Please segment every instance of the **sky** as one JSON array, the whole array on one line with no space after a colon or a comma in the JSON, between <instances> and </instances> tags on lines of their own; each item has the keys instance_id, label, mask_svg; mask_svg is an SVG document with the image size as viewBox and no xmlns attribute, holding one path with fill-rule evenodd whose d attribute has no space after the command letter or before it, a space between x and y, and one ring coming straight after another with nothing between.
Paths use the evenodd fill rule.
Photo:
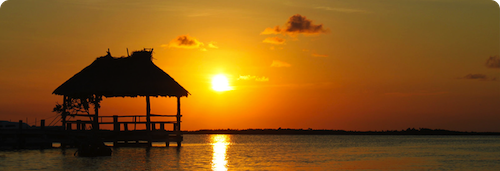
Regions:
<instances>
[{"instance_id":1,"label":"sky","mask_svg":"<svg viewBox=\"0 0 500 171\"><path fill-rule=\"evenodd\" d=\"M190 92L191 96L181 98L182 130L214 129L283 128L360 130L399 130L409 128L445 129L463 131L500 131L500 8L496 2L489 0L326 0L294 1L262 0L242 1L220 0L206 1L118 0L7 0L0 8L0 120L26 120L33 125L35 120L46 119L48 123L58 114L51 111L55 105L62 102L62 96L51 94L56 88L99 57L105 55L108 48L114 57L127 56L127 47L130 52L153 47L153 62ZM131 115L146 114L145 97L131 98L103 98L99 115ZM151 99L152 114L176 114L176 98L159 97ZM212 78L221 76L229 81L227 91L214 91Z\"/></svg>"}]
</instances>

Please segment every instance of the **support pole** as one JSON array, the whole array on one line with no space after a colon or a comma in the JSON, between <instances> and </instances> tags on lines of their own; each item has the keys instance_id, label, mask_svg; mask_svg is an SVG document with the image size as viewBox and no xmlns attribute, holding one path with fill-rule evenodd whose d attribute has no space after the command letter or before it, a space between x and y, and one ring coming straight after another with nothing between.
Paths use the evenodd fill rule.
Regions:
<instances>
[{"instance_id":1,"label":"support pole","mask_svg":"<svg viewBox=\"0 0 500 171\"><path fill-rule=\"evenodd\" d=\"M77 120L77 130L80 131L81 129L81 123L82 125L81 120Z\"/></svg>"},{"instance_id":2,"label":"support pole","mask_svg":"<svg viewBox=\"0 0 500 171\"><path fill-rule=\"evenodd\" d=\"M41 120L40 121L40 129L42 129L42 131L45 127L45 120L43 119Z\"/></svg>"},{"instance_id":3,"label":"support pole","mask_svg":"<svg viewBox=\"0 0 500 171\"><path fill-rule=\"evenodd\" d=\"M113 115L113 121L114 129L113 127L114 132L119 132L120 130L120 125L118 121L118 116L117 115Z\"/></svg>"},{"instance_id":4,"label":"support pole","mask_svg":"<svg viewBox=\"0 0 500 171\"><path fill-rule=\"evenodd\" d=\"M18 124L18 128L20 132L23 128L22 129L23 123L23 121L21 120L19 120Z\"/></svg>"},{"instance_id":5,"label":"support pole","mask_svg":"<svg viewBox=\"0 0 500 171\"><path fill-rule=\"evenodd\" d=\"M62 111L61 115L62 121L61 120L62 124L63 130L66 130L66 117L67 101L67 96L64 95L63 98L63 104Z\"/></svg>"},{"instance_id":6,"label":"support pole","mask_svg":"<svg viewBox=\"0 0 500 171\"><path fill-rule=\"evenodd\" d=\"M149 126L151 126L150 113L151 110L150 105L150 96L146 96L146 129L147 131L151 131L151 127Z\"/></svg>"},{"instance_id":7,"label":"support pole","mask_svg":"<svg viewBox=\"0 0 500 171\"><path fill-rule=\"evenodd\" d=\"M101 97L97 95L93 95L95 96L94 106L94 110L95 114L93 118L92 128L94 131L98 131L99 129L99 120L98 122L99 114L98 113L100 106L99 102L100 104Z\"/></svg>"},{"instance_id":8,"label":"support pole","mask_svg":"<svg viewBox=\"0 0 500 171\"><path fill-rule=\"evenodd\" d=\"M18 127L17 142L17 148L20 149L24 148L24 146L26 142L24 136L22 132L23 122L22 120L19 120Z\"/></svg>"},{"instance_id":9,"label":"support pole","mask_svg":"<svg viewBox=\"0 0 500 171\"><path fill-rule=\"evenodd\" d=\"M177 140L177 146L180 147L181 145L182 138L181 137L181 115L180 100L180 96L177 96L177 113L176 117L177 121L176 136Z\"/></svg>"}]
</instances>

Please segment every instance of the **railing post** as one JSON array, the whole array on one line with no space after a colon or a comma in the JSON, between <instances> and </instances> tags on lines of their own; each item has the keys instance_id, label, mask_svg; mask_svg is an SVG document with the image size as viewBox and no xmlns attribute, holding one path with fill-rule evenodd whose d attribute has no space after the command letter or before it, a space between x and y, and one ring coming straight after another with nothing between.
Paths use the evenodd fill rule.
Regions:
<instances>
[{"instance_id":1,"label":"railing post","mask_svg":"<svg viewBox=\"0 0 500 171\"><path fill-rule=\"evenodd\" d=\"M67 96L64 95L63 97L63 101L62 110L61 116L62 122L61 120L63 129L64 130L68 129L66 127L66 114L67 102L67 98L68 100Z\"/></svg>"},{"instance_id":2,"label":"railing post","mask_svg":"<svg viewBox=\"0 0 500 171\"><path fill-rule=\"evenodd\" d=\"M40 129L42 129L42 131L45 127L45 121L43 118L40 122Z\"/></svg>"},{"instance_id":3,"label":"railing post","mask_svg":"<svg viewBox=\"0 0 500 171\"><path fill-rule=\"evenodd\" d=\"M120 130L120 124L118 122L118 116L117 115L113 115L113 120L114 130L115 132L119 132Z\"/></svg>"},{"instance_id":4,"label":"railing post","mask_svg":"<svg viewBox=\"0 0 500 171\"><path fill-rule=\"evenodd\" d=\"M19 120L19 121L18 125L19 123L18 128L20 132L22 129L23 121L21 120Z\"/></svg>"},{"instance_id":5,"label":"railing post","mask_svg":"<svg viewBox=\"0 0 500 171\"><path fill-rule=\"evenodd\" d=\"M98 120L99 116L99 112L100 104L99 104L102 98L102 96L94 95L95 99L94 104L94 111L95 113L93 117L92 128L93 130L98 131L99 129L99 122Z\"/></svg>"},{"instance_id":6,"label":"railing post","mask_svg":"<svg viewBox=\"0 0 500 171\"><path fill-rule=\"evenodd\" d=\"M66 130L72 130L72 123L66 123Z\"/></svg>"},{"instance_id":7,"label":"railing post","mask_svg":"<svg viewBox=\"0 0 500 171\"><path fill-rule=\"evenodd\" d=\"M80 130L81 130L81 120L77 120L77 128L75 129Z\"/></svg>"},{"instance_id":8,"label":"railing post","mask_svg":"<svg viewBox=\"0 0 500 171\"><path fill-rule=\"evenodd\" d=\"M17 139L17 144L16 142L17 148L21 149L25 147L24 146L26 142L24 136L22 132L23 121L21 120L19 120Z\"/></svg>"}]
</instances>

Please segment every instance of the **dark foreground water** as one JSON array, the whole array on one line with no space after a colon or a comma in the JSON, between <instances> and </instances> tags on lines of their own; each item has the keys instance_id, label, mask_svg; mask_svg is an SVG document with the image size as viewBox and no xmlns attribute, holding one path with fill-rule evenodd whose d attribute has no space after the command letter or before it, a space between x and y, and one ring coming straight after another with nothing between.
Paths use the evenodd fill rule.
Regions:
<instances>
[{"instance_id":1,"label":"dark foreground water","mask_svg":"<svg viewBox=\"0 0 500 171\"><path fill-rule=\"evenodd\" d=\"M373 136L359 135L355 136L335 135L186 135L181 148L174 147L138 148L115 148L112 156L108 157L85 158L72 156L76 149L50 149L42 150L0 151L0 170L500 170L500 136Z\"/></svg>"}]
</instances>

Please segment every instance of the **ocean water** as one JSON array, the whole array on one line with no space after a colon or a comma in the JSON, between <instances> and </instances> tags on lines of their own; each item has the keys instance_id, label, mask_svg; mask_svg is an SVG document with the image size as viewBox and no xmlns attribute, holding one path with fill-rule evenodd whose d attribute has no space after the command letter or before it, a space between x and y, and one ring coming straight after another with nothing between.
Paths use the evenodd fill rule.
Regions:
<instances>
[{"instance_id":1,"label":"ocean water","mask_svg":"<svg viewBox=\"0 0 500 171\"><path fill-rule=\"evenodd\" d=\"M381 136L359 135L222 135L204 135L185 135L182 147L170 147L136 148L128 147L114 148L112 156L91 158L77 157L73 155L76 149L60 149L0 151L0 170L500 170L500 136Z\"/></svg>"}]
</instances>

